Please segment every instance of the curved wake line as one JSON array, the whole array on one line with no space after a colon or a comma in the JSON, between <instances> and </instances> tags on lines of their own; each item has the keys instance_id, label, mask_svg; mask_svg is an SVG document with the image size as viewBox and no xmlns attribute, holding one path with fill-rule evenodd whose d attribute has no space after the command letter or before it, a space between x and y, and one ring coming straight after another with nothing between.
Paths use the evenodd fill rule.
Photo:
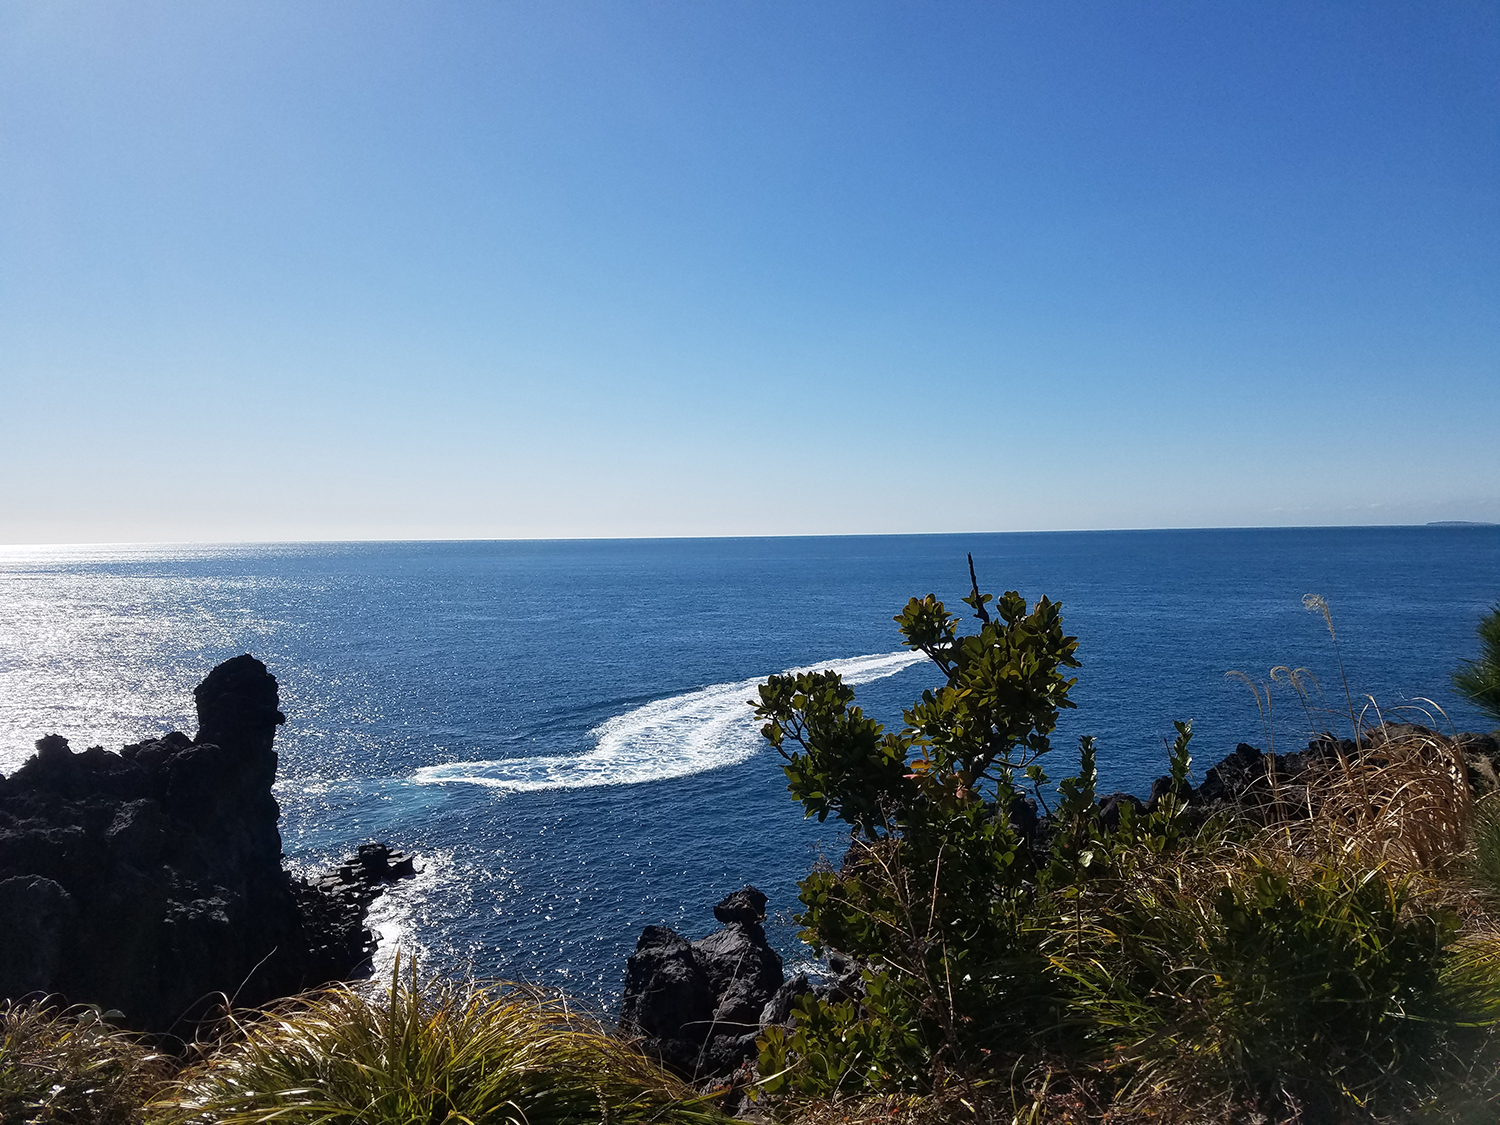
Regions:
<instances>
[{"instance_id":1,"label":"curved wake line","mask_svg":"<svg viewBox=\"0 0 1500 1125\"><path fill-rule=\"evenodd\" d=\"M591 731L596 747L578 756L543 755L487 761L439 764L418 769L410 779L417 784L470 783L514 792L631 784L682 777L741 762L756 752L762 739L749 703L765 676L730 683L718 684L648 704L611 719ZM857 685L888 677L926 659L920 652L901 652L863 656L787 670L792 673L828 670L838 672L846 684Z\"/></svg>"}]
</instances>

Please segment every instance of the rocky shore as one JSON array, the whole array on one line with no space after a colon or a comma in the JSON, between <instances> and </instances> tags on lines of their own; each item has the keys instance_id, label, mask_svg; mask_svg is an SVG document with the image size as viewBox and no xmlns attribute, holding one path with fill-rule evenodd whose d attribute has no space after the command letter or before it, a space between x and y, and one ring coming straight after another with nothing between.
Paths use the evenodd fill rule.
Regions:
<instances>
[{"instance_id":1,"label":"rocky shore","mask_svg":"<svg viewBox=\"0 0 1500 1125\"><path fill-rule=\"evenodd\" d=\"M250 1007L365 972L375 943L364 923L369 906L388 884L414 873L413 862L373 842L335 869L310 881L292 876L283 866L274 784L276 728L282 724L277 682L261 662L246 654L217 666L194 691L200 728L192 739L177 731L112 752L96 746L77 753L57 734L39 740L34 757L0 783L0 1000L45 994L118 1012L127 1028L184 1036L227 1003ZM764 931L766 896L748 885L713 907L720 928L694 942L663 926L647 926L627 964L618 1025L656 1059L694 1080L722 1079L753 1066L756 1037L769 1025L786 1023L799 996L860 996L859 967L834 954L823 977L787 976ZM1272 755L1243 743L1179 794L1194 821L1225 812L1251 817L1274 802L1283 815L1311 814L1330 770L1383 754L1393 742L1419 740L1466 772L1477 792L1496 787L1500 744L1488 735L1443 736L1419 727L1386 726L1354 742L1323 735L1295 753ZM1100 824L1110 830L1127 808L1140 815L1155 809L1172 787L1163 777L1145 798L1119 792L1099 799ZM1044 855L1053 826L1032 802L1022 800L1009 810L1011 820L1035 855Z\"/></svg>"},{"instance_id":2,"label":"rocky shore","mask_svg":"<svg viewBox=\"0 0 1500 1125\"><path fill-rule=\"evenodd\" d=\"M118 1011L125 1027L188 1036L197 1021L230 1003L255 1006L363 971L375 944L363 921L368 907L388 882L412 874L412 863L381 845L367 845L349 862L314 882L295 878L284 869L273 784L277 767L275 730L282 722L276 680L261 662L246 654L218 665L194 691L199 727L196 737L174 732L112 752L96 746L77 753L57 734L39 740L35 756L0 783L0 998L45 994Z\"/></svg>"}]
</instances>

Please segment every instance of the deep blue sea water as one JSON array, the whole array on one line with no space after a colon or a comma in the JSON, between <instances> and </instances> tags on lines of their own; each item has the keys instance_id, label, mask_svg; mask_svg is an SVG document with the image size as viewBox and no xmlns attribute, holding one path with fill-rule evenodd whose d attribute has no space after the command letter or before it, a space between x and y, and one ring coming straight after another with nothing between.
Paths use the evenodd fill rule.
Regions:
<instances>
[{"instance_id":1,"label":"deep blue sea water","mask_svg":"<svg viewBox=\"0 0 1500 1125\"><path fill-rule=\"evenodd\" d=\"M1103 785L1143 791L1164 767L1162 740L1177 717L1195 720L1197 763L1206 767L1241 740L1264 743L1262 719L1246 686L1224 675L1237 669L1262 682L1276 664L1309 667L1329 693L1330 712L1312 721L1347 729L1343 686L1324 619L1301 605L1308 592L1329 600L1351 688L1393 713L1425 696L1459 729L1482 729L1482 719L1454 698L1447 676L1459 657L1474 654L1474 625L1500 594L1500 527L1425 527L630 541L377 543L183 547L0 548L0 773L15 769L45 732L112 748L175 728L194 730L190 690L215 662L249 650L279 677L288 723L279 739L284 846L292 863L317 868L373 836L422 856L423 876L390 896L377 913L387 956L399 942L429 966L540 981L608 1006L641 926L665 922L695 937L712 927L710 904L747 881L771 895L772 937L794 954L795 881L821 851L836 860L844 843L836 825L805 822L787 795L776 755L758 743L747 704L756 679L787 668L834 665L851 673L867 710L888 719L935 677L902 657L892 617L910 595L934 592L960 610L971 550L984 587L1062 600L1067 628L1081 639L1076 703L1054 741L1057 768L1071 765L1078 733L1098 736ZM1310 722L1287 688L1273 694L1277 739L1284 748L1306 736Z\"/></svg>"}]
</instances>

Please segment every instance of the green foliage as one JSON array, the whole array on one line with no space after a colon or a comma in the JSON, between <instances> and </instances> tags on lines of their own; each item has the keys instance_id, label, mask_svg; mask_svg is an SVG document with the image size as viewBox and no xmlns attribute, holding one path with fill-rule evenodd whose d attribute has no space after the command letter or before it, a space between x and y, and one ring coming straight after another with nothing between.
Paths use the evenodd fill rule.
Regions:
<instances>
[{"instance_id":1,"label":"green foliage","mask_svg":"<svg viewBox=\"0 0 1500 1125\"><path fill-rule=\"evenodd\" d=\"M1457 917L1375 862L1362 865L1336 832L1297 836L1329 844L1297 852L1291 836L1256 835L1251 823L1189 817L1192 724L1176 722L1167 785L1148 813L1122 808L1118 824L1105 830L1097 801L1097 746L1081 738L1078 773L1055 783L1055 804L1038 835L1022 835L1016 802L1027 788L1045 805L1049 780L1040 765L1061 709L1068 707L1077 641L1063 632L1059 605L980 594L976 580L968 603L981 626L969 636L936 598L912 599L896 619L906 644L929 655L947 682L913 703L899 732L888 732L854 707L854 693L832 673L772 678L761 690L762 731L783 756L790 790L809 816L836 816L851 827L851 844L840 870L817 869L801 883L803 938L817 950L836 949L865 965L865 998L803 1002L790 1029L769 1029L759 1044L766 1091L820 1098L932 1089L950 1076L995 1079L994 1068L1051 1056L1092 1065L1147 1113L1145 1091L1171 1091L1163 1104L1245 1106L1332 1120L1382 1107L1400 1112L1423 1103L1484 1025L1500 1020L1500 938L1455 940ZM1500 889L1499 815L1475 821L1475 865ZM1399 832L1419 835L1446 812L1441 800L1400 823ZM1385 778L1360 777L1365 804ZM1415 783L1404 773L1391 781L1405 794ZM1442 800L1468 804L1450 784Z\"/></svg>"},{"instance_id":2,"label":"green foliage","mask_svg":"<svg viewBox=\"0 0 1500 1125\"><path fill-rule=\"evenodd\" d=\"M1044 598L1030 609L1017 592L1007 592L996 607L1000 620L990 618L991 595L981 595L977 587L967 600L983 623L977 635L958 636L958 622L934 596L912 600L896 618L906 646L924 652L944 673L947 683L936 691L927 691L904 715L907 727L893 734L852 706L854 693L832 671L772 677L761 688L757 716L765 722L761 732L785 758L789 789L810 816L836 815L870 840L892 831L908 835L931 828L941 832L965 807L982 804L984 795L1011 795L1016 771L1024 771L1051 748L1048 737L1075 681L1064 677L1058 669L1075 667L1076 638L1063 635L1060 607Z\"/></svg>"},{"instance_id":3,"label":"green foliage","mask_svg":"<svg viewBox=\"0 0 1500 1125\"><path fill-rule=\"evenodd\" d=\"M769 720L761 732L785 758L790 790L804 805L808 815L824 821L831 812L873 838L884 828L888 810L908 804L915 792L906 763L911 746L910 738L885 732L882 724L866 718L860 708L851 706L855 695L836 672L816 672L772 677L759 690L761 700L756 716ZM784 746L789 736L803 751L789 754Z\"/></svg>"},{"instance_id":4,"label":"green foliage","mask_svg":"<svg viewBox=\"0 0 1500 1125\"><path fill-rule=\"evenodd\" d=\"M854 694L832 672L773 677L762 688L758 712L764 735L784 755L790 790L811 817L838 816L854 833L841 871L817 870L801 883L803 937L817 949L834 948L867 964L886 998L898 996L921 1017L921 1042L930 1066L913 1073L869 1062L896 1056L873 1000L803 1010L790 1040L773 1032L767 1037L768 1064L787 1054L805 1060L787 1081L802 1093L900 1089L985 1052L993 1038L1053 1019L1043 963L1023 924L1036 889L1037 863L1009 815L1023 785L1038 793L1049 782L1040 765L1061 710L1068 707L1077 641L1063 632L1060 606L1044 598L1031 607L1014 591L997 600L978 590L965 600L981 624L976 634L959 635L959 621L935 597L913 598L895 619L907 646L925 653L943 673L945 684L924 694L906 711L904 729L889 733L853 705ZM1088 783L1063 782L1064 807L1070 810L1074 864L1097 835L1090 764ZM1091 765L1092 741L1081 748Z\"/></svg>"},{"instance_id":5,"label":"green foliage","mask_svg":"<svg viewBox=\"0 0 1500 1125\"><path fill-rule=\"evenodd\" d=\"M1071 982L1070 1007L1086 1020L1094 1049L1134 1063L1147 1080L1169 1071L1174 1083L1272 1100L1288 1092L1307 1102L1401 1094L1392 1085L1425 1062L1449 1013L1440 984L1445 946L1457 927L1452 915L1412 909L1407 886L1372 871L1349 871L1327 866L1278 870L1245 852L1195 856L1196 870L1145 868L1082 904L1083 925L1049 935L1053 968Z\"/></svg>"},{"instance_id":6,"label":"green foliage","mask_svg":"<svg viewBox=\"0 0 1500 1125\"><path fill-rule=\"evenodd\" d=\"M140 1044L135 1038L112 1027L97 1007L78 1007L62 1012L43 1003L0 1003L0 1121L75 1125L134 1125L141 1120L141 1106L170 1069L166 1060Z\"/></svg>"},{"instance_id":7,"label":"green foliage","mask_svg":"<svg viewBox=\"0 0 1500 1125\"><path fill-rule=\"evenodd\" d=\"M1500 605L1496 605L1480 622L1476 630L1481 642L1481 652L1477 659L1464 661L1460 669L1453 673L1453 682L1458 691L1473 701L1476 706L1499 725L1500 723Z\"/></svg>"},{"instance_id":8,"label":"green foliage","mask_svg":"<svg viewBox=\"0 0 1500 1125\"><path fill-rule=\"evenodd\" d=\"M863 974L864 994L861 999L827 1000L808 994L796 1004L793 1028L769 1027L759 1042L758 1070L763 1077L759 1090L773 1096L792 1092L819 1097L853 1096L869 1091L913 1091L921 1088L932 1058L931 1033L910 998L889 975L867 971Z\"/></svg>"},{"instance_id":9,"label":"green foliage","mask_svg":"<svg viewBox=\"0 0 1500 1125\"><path fill-rule=\"evenodd\" d=\"M1477 888L1493 902L1500 903L1500 794L1492 794L1475 804L1471 823L1470 874Z\"/></svg>"},{"instance_id":10,"label":"green foliage","mask_svg":"<svg viewBox=\"0 0 1500 1125\"><path fill-rule=\"evenodd\" d=\"M490 991L474 985L400 978L399 966L383 996L369 997L350 987L338 987L297 1001L242 1026L238 1037L191 1070L152 1106L160 1123L327 1125L557 1125L592 1122L706 1125L722 1120L685 1086L620 1041L571 1014L563 1003L517 989Z\"/></svg>"}]
</instances>

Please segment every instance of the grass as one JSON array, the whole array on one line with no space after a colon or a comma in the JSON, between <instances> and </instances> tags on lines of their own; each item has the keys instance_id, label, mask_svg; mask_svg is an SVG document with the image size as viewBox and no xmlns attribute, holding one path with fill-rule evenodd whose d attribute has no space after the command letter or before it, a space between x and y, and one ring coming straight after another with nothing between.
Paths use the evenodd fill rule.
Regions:
<instances>
[{"instance_id":1,"label":"grass","mask_svg":"<svg viewBox=\"0 0 1500 1125\"><path fill-rule=\"evenodd\" d=\"M1474 804L1461 752L1452 741L1420 728L1383 723L1364 732L1358 757L1342 756L1309 769L1298 779L1304 807L1279 809L1262 847L1285 847L1305 855L1331 857L1399 875L1443 872L1468 849Z\"/></svg>"},{"instance_id":2,"label":"grass","mask_svg":"<svg viewBox=\"0 0 1500 1125\"><path fill-rule=\"evenodd\" d=\"M387 988L376 996L341 985L236 1024L228 1041L189 1069L149 1107L152 1122L162 1125L262 1125L572 1125L576 1123L707 1125L723 1118L690 1089L560 1000L514 986L487 988L471 982L419 980L413 968L404 978L398 965Z\"/></svg>"},{"instance_id":3,"label":"grass","mask_svg":"<svg viewBox=\"0 0 1500 1125\"><path fill-rule=\"evenodd\" d=\"M20 1003L0 1002L0 1121L7 1123L55 1123L61 1125L135 1125L142 1120L144 1102L163 1084L173 1068L167 1058L143 1045L138 1039L112 1027L97 1008L82 1007L63 1010L46 1001Z\"/></svg>"}]
</instances>

